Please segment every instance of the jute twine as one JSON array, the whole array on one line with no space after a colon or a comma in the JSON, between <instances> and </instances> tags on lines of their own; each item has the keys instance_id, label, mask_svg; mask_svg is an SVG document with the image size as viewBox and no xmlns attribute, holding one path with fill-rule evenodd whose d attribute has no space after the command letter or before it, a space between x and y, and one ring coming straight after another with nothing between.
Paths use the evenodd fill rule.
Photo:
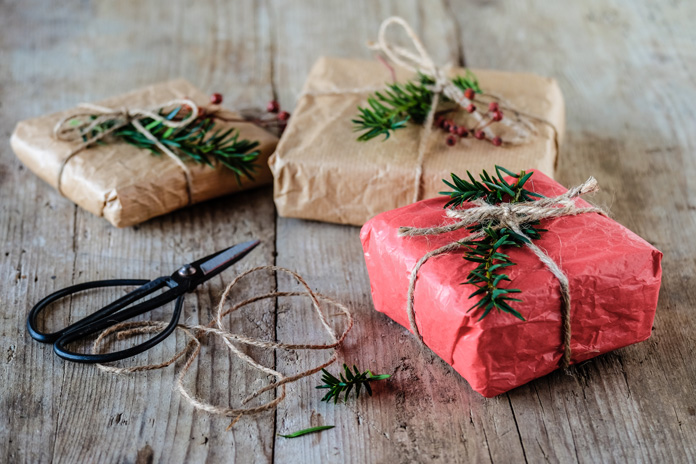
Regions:
<instances>
[{"instance_id":1,"label":"jute twine","mask_svg":"<svg viewBox=\"0 0 696 464\"><path fill-rule=\"evenodd\" d=\"M413 203L421 199L423 167L435 116L442 94L461 107L466 108L473 103L487 103L477 99L469 100L464 94L447 76L450 66L437 67L420 39L408 23L403 18L394 16L386 19L381 23L377 42L369 42L368 48L383 53L392 63L415 73L420 73L432 79L435 83L427 87L433 94L431 105L423 124L418 146L413 191ZM503 142L507 145L516 145L524 143L537 132L533 122L545 124L553 130L555 139L557 139L556 129L551 123L541 118L521 112L500 97L489 93L485 93L479 96L499 103L499 107L504 111L513 113L516 117L507 117L497 123L509 127L514 135ZM317 96L351 94L363 94L383 90L385 88L373 86L322 91L304 91L300 96ZM392 44L386 37L388 28L392 25L401 26L414 46L416 53L408 49ZM471 114L479 125L483 123L483 116L476 110ZM483 132L491 139L494 135L489 127L482 127Z\"/></svg>"},{"instance_id":2,"label":"jute twine","mask_svg":"<svg viewBox=\"0 0 696 464\"><path fill-rule=\"evenodd\" d=\"M599 189L597 181L591 176L587 181L555 197L541 199L537 201L491 205L479 199L470 202L475 207L459 210L448 210L446 215L458 221L442 226L425 228L399 227L399 235L408 237L437 235L456 231L477 223L494 224L493 229L507 228L522 236L526 236L522 226L541 220L591 213L607 214L599 207L577 207L573 199L582 195L594 192ZM559 365L564 369L569 366L571 359L571 298L568 278L557 263L527 237L529 241L526 245L559 281L561 295L562 337L561 344L564 351ZM481 231L473 233L427 253L419 259L410 274L406 308L411 329L423 346L423 338L418 328L414 306L414 296L419 269L431 258L452 252L483 237L485 233Z\"/></svg>"},{"instance_id":3,"label":"jute twine","mask_svg":"<svg viewBox=\"0 0 696 464\"><path fill-rule=\"evenodd\" d=\"M115 109L88 103L83 103L78 106L87 111L70 114L61 119L54 128L54 136L59 140L71 142L82 142L72 150L60 164L57 180L57 189L63 196L62 179L64 170L68 162L78 153L123 127L130 124L179 166L184 174L186 181L188 204L192 204L192 184L191 173L187 165L166 146L159 141L142 123L142 119L149 118L156 121L169 128L179 129L188 125L198 117L198 106L192 101L188 99L174 99L149 109L129 108L121 108ZM158 114L165 109L184 105L189 107L191 111L185 118L177 121L167 119ZM94 130L105 123L110 123L112 127L92 133Z\"/></svg>"},{"instance_id":4,"label":"jute twine","mask_svg":"<svg viewBox=\"0 0 696 464\"><path fill-rule=\"evenodd\" d=\"M238 275L226 288L217 306L215 318L206 325L194 325L180 324L176 327L190 339L186 347L167 360L161 363L129 367L118 367L99 364L99 368L104 371L119 374L123 374L160 369L170 365L189 353L188 357L178 376L176 386L177 390L193 407L213 414L233 417L230 427L243 415L251 415L274 409L286 396L286 384L293 382L316 373L336 361L338 355L337 350L343 343L354 322L352 315L346 306L329 297L313 291L302 277L293 271L277 266L259 266ZM207 334L222 338L232 354L260 372L274 377L274 381L254 391L241 402L243 406L265 392L281 387L275 398L261 405L250 407L229 407L212 404L188 391L184 385L186 375L201 351L201 338ZM293 296L306 296L311 300L312 306L330 340L328 344L308 344L284 343L250 337L243 334L232 333L223 327L223 318L248 305L261 300ZM234 343L238 343L270 350L333 350L329 360L304 372L288 376L261 364L238 348ZM244 277L259 271L283 272L290 275L303 287L305 291L281 292L273 292L257 295L227 307L227 303L234 288ZM108 344L110 335L122 339L142 334L158 333L168 325L164 322L143 321L119 323L102 332L94 342L93 351L99 353L103 345ZM322 302L336 307L348 320L343 331L340 335L332 328L322 307Z\"/></svg>"}]
</instances>

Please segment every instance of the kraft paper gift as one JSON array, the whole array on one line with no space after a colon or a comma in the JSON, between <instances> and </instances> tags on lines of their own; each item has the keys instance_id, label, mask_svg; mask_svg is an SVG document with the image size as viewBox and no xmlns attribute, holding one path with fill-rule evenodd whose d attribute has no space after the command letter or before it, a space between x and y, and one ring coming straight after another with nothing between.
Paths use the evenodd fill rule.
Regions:
<instances>
[{"instance_id":1,"label":"kraft paper gift","mask_svg":"<svg viewBox=\"0 0 696 464\"><path fill-rule=\"evenodd\" d=\"M269 162L274 178L274 196L279 215L284 216L360 226L377 214L415 202L414 183L417 174L418 145L423 127L413 124L396 131L385 141L380 138L358 143L352 120L356 117L359 105L364 106L369 92L350 93L350 89L383 88L392 80L389 70L380 62L337 58L320 58L310 72L300 99L287 128ZM434 198L441 189L442 179L449 178L451 172L491 170L497 164L512 170L535 168L553 177L565 125L563 97L557 83L552 79L529 74L473 69L483 91L499 96L515 109L547 122L533 124L536 131L524 144L506 147L494 147L490 143L469 137L450 147L445 144L446 134L439 130L432 130L422 168L420 199ZM412 73L396 67L397 81L404 81L415 77ZM463 75L466 70L455 68L450 70L450 76ZM509 111L505 117L514 117Z\"/></svg>"},{"instance_id":2,"label":"kraft paper gift","mask_svg":"<svg viewBox=\"0 0 696 464\"><path fill-rule=\"evenodd\" d=\"M191 162L185 162L190 171L191 202L188 195L186 175L180 166L166 155L154 155L150 152L119 141L93 145L80 151L64 165L60 183L63 195L94 215L101 216L117 227L131 226L191 204L270 183L271 175L266 161L276 146L277 138L265 130L249 122L216 122L216 128L238 128L241 139L260 142L257 169L252 180L243 177L239 184L231 171L219 166L215 168ZM27 167L51 186L57 189L61 165L75 147L75 143L58 140L53 135L55 123L78 110L74 109L19 122L11 138L11 145L17 156ZM184 79L157 84L99 102L100 106L112 108L149 108L177 98L189 98L202 107L208 102L208 97Z\"/></svg>"}]
</instances>

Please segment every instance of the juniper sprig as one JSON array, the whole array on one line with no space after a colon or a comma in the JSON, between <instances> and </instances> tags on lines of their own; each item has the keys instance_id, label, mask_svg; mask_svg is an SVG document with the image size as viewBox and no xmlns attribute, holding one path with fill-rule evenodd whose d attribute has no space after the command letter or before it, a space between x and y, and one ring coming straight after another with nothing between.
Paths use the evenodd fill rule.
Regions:
<instances>
[{"instance_id":1,"label":"juniper sprig","mask_svg":"<svg viewBox=\"0 0 696 464\"><path fill-rule=\"evenodd\" d=\"M386 140L394 131L406 127L408 122L411 121L416 124L423 124L432 104L433 94L429 87L435 83L433 79L423 74L419 74L416 81L409 81L402 84L398 83L388 84L384 91L375 93L367 98L367 107L358 106L358 116L351 121L355 124L355 132L364 132L358 137L358 141L366 141L384 134ZM467 69L465 76L456 76L451 82L463 91L470 90L476 93L482 93L475 75ZM443 97L443 102L451 102L447 97Z\"/></svg>"},{"instance_id":2,"label":"juniper sprig","mask_svg":"<svg viewBox=\"0 0 696 464\"><path fill-rule=\"evenodd\" d=\"M354 373L345 363L343 366L345 373L341 373L338 378L334 376L323 368L322 382L326 384L315 387L318 389L330 389L321 400L328 402L333 398L334 403L337 403L342 393L344 396L344 402L347 402L350 392L355 388L355 397L358 398L362 387L364 387L368 394L372 397L372 390L369 383L373 381L386 379L392 377L387 374L379 375L375 375L369 370L361 373L356 366L353 366Z\"/></svg>"},{"instance_id":3,"label":"juniper sprig","mask_svg":"<svg viewBox=\"0 0 696 464\"><path fill-rule=\"evenodd\" d=\"M213 116L207 117L203 116L180 128L171 128L166 126L159 121L149 118L142 119L141 123L155 138L183 160L189 160L214 167L215 161L233 172L239 183L242 176L253 180L253 172L257 167L255 163L261 151L255 149L259 146L259 142L240 139L240 134L238 130L231 128L225 131L216 127L216 123ZM146 149L157 155L161 155L160 151L155 143L140 132L131 123L113 132L113 136L139 148ZM91 134L84 134L86 139L110 128L113 122L106 122L95 127ZM176 120L185 109L180 106L163 116L166 120Z\"/></svg>"},{"instance_id":4,"label":"juniper sprig","mask_svg":"<svg viewBox=\"0 0 696 464\"><path fill-rule=\"evenodd\" d=\"M492 309L511 314L524 321L524 318L511 304L523 301L510 295L522 292L518 289L500 287L503 282L510 281L510 277L504 273L505 269L516 264L501 249L505 247L520 247L534 239L538 239L545 230L538 227L539 221L533 221L520 225L521 234L502 226L494 220L484 223L479 223L468 227L469 232L482 232L484 237L465 245L466 250L464 259L470 262L476 263L476 268L470 271L464 283L473 285L477 288L468 298L480 297L479 301L467 310L482 309L481 321ZM467 170L468 182L452 173L452 183L442 180L453 190L449 192L439 192L450 197L444 208L456 208L468 201L479 199L491 204L528 202L544 196L526 189L525 185L534 173L515 173L496 165L496 176L491 176L484 170L477 181ZM503 173L512 177L515 181L510 183L505 180Z\"/></svg>"}]
</instances>

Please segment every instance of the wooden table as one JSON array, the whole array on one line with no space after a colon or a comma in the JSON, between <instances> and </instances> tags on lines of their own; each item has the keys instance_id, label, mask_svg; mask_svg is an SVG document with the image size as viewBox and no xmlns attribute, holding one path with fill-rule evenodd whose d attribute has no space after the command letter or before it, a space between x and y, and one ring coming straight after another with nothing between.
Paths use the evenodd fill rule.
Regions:
<instances>
[{"instance_id":1,"label":"wooden table","mask_svg":"<svg viewBox=\"0 0 696 464\"><path fill-rule=\"evenodd\" d=\"M521 462L694 462L696 458L696 323L694 319L696 254L696 2L658 2L620 0L573 2L510 1L324 1L73 1L7 0L0 2L0 130L6 141L0 150L0 461L5 462ZM206 91L223 93L229 107L262 106L273 97L291 110L312 62L321 55L369 58L366 40L375 38L380 21L391 14L402 15L415 27L436 60L484 68L535 72L557 78L566 97L568 128L557 177L564 185L575 184L594 174L604 189L595 200L610 208L614 217L664 252L664 279L653 335L648 341L599 357L574 368L572 377L558 372L493 399L482 399L445 362L420 350L410 333L373 310L357 229L276 217L269 187L191 207L122 231L75 207L21 165L6 142L18 120L74 106L172 77L185 77ZM288 397L276 411L242 419L228 432L228 419L197 412L174 391L175 367L133 376L112 376L93 367L65 363L28 337L24 325L27 312L41 296L76 281L130 276L148 278L168 272L180 263L253 236L264 244L234 270L272 263L297 269L315 288L349 304L358 320L338 359L393 376L372 397L337 405L319 402L318 375L288 386ZM202 397L235 402L258 385L255 374L231 359L224 345L213 343L194 366L188 385ZM283 340L317 337L317 325L290 311L290 302L256 306L235 320L235 328L260 337ZM225 283L221 276L188 297L185 321L206 323ZM252 352L282 371L290 373L324 358L320 355ZM55 328L111 297L90 294L48 320ZM268 275L249 281L248 294L293 286L289 280ZM333 431L294 440L276 436L319 423L337 425ZM185 341L181 334L142 358L144 362L160 360Z\"/></svg>"}]
</instances>

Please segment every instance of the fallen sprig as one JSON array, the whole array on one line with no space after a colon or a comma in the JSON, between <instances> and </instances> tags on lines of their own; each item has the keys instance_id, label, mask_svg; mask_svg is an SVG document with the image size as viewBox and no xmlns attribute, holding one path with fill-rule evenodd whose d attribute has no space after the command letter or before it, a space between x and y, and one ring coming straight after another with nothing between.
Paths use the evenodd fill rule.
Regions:
<instances>
[{"instance_id":1,"label":"fallen sprig","mask_svg":"<svg viewBox=\"0 0 696 464\"><path fill-rule=\"evenodd\" d=\"M372 390L369 383L373 381L386 379L392 377L387 374L379 375L375 375L369 370L361 373L356 366L353 366L354 373L345 363L343 366L345 373L341 373L338 378L334 376L323 368L322 380L326 384L315 387L318 389L329 389L329 392L323 397L321 401L330 401L333 397L334 403L337 403L341 394L344 393L344 402L347 402L349 393L355 388L355 395L357 399L363 386L371 397L372 395Z\"/></svg>"}]
</instances>

